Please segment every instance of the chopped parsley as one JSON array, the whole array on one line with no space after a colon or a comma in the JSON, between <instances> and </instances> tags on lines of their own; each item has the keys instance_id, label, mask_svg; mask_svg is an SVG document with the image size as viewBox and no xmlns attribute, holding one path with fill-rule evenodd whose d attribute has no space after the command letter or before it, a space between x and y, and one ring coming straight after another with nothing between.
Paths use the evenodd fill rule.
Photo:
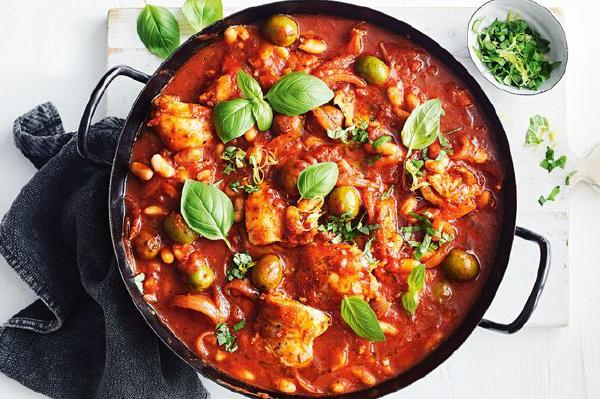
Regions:
<instances>
[{"instance_id":1,"label":"chopped parsley","mask_svg":"<svg viewBox=\"0 0 600 399\"><path fill-rule=\"evenodd\" d=\"M424 165L424 161L419 159L407 159L404 164L406 173L410 176L411 182L410 191L414 191L420 187L418 178L425 173L421 170Z\"/></svg>"},{"instance_id":2,"label":"chopped parsley","mask_svg":"<svg viewBox=\"0 0 600 399\"><path fill-rule=\"evenodd\" d=\"M553 69L558 66L561 62L550 62L546 56L550 51L550 43L516 14L509 11L505 21L495 20L488 26L477 32L478 48L474 49L478 57L499 83L516 87L534 90L538 89L543 82L548 79Z\"/></svg>"},{"instance_id":3,"label":"chopped parsley","mask_svg":"<svg viewBox=\"0 0 600 399\"><path fill-rule=\"evenodd\" d=\"M542 143L544 140L544 136L550 136L550 127L548 118L540 115L535 115L530 117L529 127L527 131L526 136L525 143L529 145L536 145Z\"/></svg>"},{"instance_id":4,"label":"chopped parsley","mask_svg":"<svg viewBox=\"0 0 600 399\"><path fill-rule=\"evenodd\" d=\"M346 242L352 244L355 242L355 237L361 234L366 235L370 235L370 232L379 228L379 225L375 224L368 224L362 223L366 213L364 213L359 219L350 220L350 215L342 214L341 217L330 215L326 223L319 226L318 230L325 233L329 233L333 235L332 243L336 244L342 242Z\"/></svg>"},{"instance_id":5,"label":"chopped parsley","mask_svg":"<svg viewBox=\"0 0 600 399\"><path fill-rule=\"evenodd\" d=\"M238 348L237 339L235 335L231 333L228 325L224 323L218 323L215 328L215 336L217 340L218 345L224 348L228 352L235 352Z\"/></svg>"},{"instance_id":6,"label":"chopped parsley","mask_svg":"<svg viewBox=\"0 0 600 399\"><path fill-rule=\"evenodd\" d=\"M555 201L555 200L557 196L560 192L560 186L555 186L547 197L544 197L543 195L539 197L538 201L541 206L543 206L546 202L551 201Z\"/></svg>"},{"instance_id":7,"label":"chopped parsley","mask_svg":"<svg viewBox=\"0 0 600 399\"><path fill-rule=\"evenodd\" d=\"M245 165L245 159L246 155L245 151L237 147L233 146L229 146L225 148L221 158L227 162L226 166L223 171L224 175L228 175L236 169L242 169Z\"/></svg>"},{"instance_id":8,"label":"chopped parsley","mask_svg":"<svg viewBox=\"0 0 600 399\"><path fill-rule=\"evenodd\" d=\"M245 319L241 319L240 321L233 325L233 330L236 332L238 332L244 328L245 328L246 324L246 320Z\"/></svg>"},{"instance_id":9,"label":"chopped parsley","mask_svg":"<svg viewBox=\"0 0 600 399\"><path fill-rule=\"evenodd\" d=\"M352 125L346 128L339 128L334 130L330 129L327 130L327 136L332 139L340 140L341 142L346 144L350 142L361 143L367 143L369 139L368 138L368 133L367 129L369 122L365 120L363 120L356 125Z\"/></svg>"},{"instance_id":10,"label":"chopped parsley","mask_svg":"<svg viewBox=\"0 0 600 399\"><path fill-rule=\"evenodd\" d=\"M260 186L255 184L243 184L243 181L239 180L237 180L233 182L228 186L232 189L231 190L237 193L240 189L241 190L249 194L255 192L260 191Z\"/></svg>"},{"instance_id":11,"label":"chopped parsley","mask_svg":"<svg viewBox=\"0 0 600 399\"><path fill-rule=\"evenodd\" d=\"M555 159L555 150L548 146L546 149L545 159L541 161L540 166L550 172L558 167L564 169L567 161L566 155L562 155L557 159Z\"/></svg>"},{"instance_id":12,"label":"chopped parsley","mask_svg":"<svg viewBox=\"0 0 600 399\"><path fill-rule=\"evenodd\" d=\"M417 214L413 212L409 215L416 219L418 223L410 226L404 226L400 228L400 233L403 238L414 250L414 255L415 259L420 260L424 254L435 251L443 244L454 240L454 236L439 230L434 229L430 220L426 216ZM413 239L414 233L421 232L425 233L420 241ZM438 241L432 241L435 237Z\"/></svg>"},{"instance_id":13,"label":"chopped parsley","mask_svg":"<svg viewBox=\"0 0 600 399\"><path fill-rule=\"evenodd\" d=\"M392 141L392 137L388 135L383 135L381 136L380 136L372 142L372 144L373 148L377 149L378 148L385 143Z\"/></svg>"},{"instance_id":14,"label":"chopped parsley","mask_svg":"<svg viewBox=\"0 0 600 399\"><path fill-rule=\"evenodd\" d=\"M373 255L371 252L372 241L373 242L375 237L371 237L365 244L365 246L363 252L363 256L371 266L377 265L379 262Z\"/></svg>"},{"instance_id":15,"label":"chopped parsley","mask_svg":"<svg viewBox=\"0 0 600 399\"><path fill-rule=\"evenodd\" d=\"M382 155L380 154L376 154L366 159L367 164L371 166L372 165L378 160L382 158Z\"/></svg>"},{"instance_id":16,"label":"chopped parsley","mask_svg":"<svg viewBox=\"0 0 600 399\"><path fill-rule=\"evenodd\" d=\"M255 265L256 263L248 252L238 252L233 254L231 266L227 272L226 277L227 281L231 281L235 279L243 279L247 271Z\"/></svg>"}]
</instances>

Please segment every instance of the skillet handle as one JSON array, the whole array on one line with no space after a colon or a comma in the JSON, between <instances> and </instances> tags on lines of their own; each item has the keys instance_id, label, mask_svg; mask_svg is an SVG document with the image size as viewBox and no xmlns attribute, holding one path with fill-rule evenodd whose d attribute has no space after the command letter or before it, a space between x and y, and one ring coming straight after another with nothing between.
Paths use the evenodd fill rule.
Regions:
<instances>
[{"instance_id":1,"label":"skillet handle","mask_svg":"<svg viewBox=\"0 0 600 399\"><path fill-rule=\"evenodd\" d=\"M520 237L526 240L535 242L539 247L540 253L540 257L537 275L533 288L522 310L515 320L508 324L503 324L491 321L486 319L482 319L478 326L498 332L508 334L512 334L520 330L530 318L537 304L545 285L549 270L550 262L550 245L546 238L530 230L517 226L515 232L516 236Z\"/></svg>"},{"instance_id":2,"label":"skillet handle","mask_svg":"<svg viewBox=\"0 0 600 399\"><path fill-rule=\"evenodd\" d=\"M89 149L88 142L88 135L93 116L104 93L113 80L119 76L126 76L139 82L146 83L150 80L150 76L144 73L124 65L119 65L109 70L101 79L93 91L83 113L78 130L77 145L78 153L86 160L96 165L103 166L109 166L113 163L96 155Z\"/></svg>"}]
</instances>

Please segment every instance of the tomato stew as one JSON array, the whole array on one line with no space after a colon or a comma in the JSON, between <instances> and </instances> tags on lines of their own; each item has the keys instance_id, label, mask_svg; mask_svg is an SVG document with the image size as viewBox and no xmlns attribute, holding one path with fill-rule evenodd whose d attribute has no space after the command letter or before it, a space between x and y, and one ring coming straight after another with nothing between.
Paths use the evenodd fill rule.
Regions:
<instances>
[{"instance_id":1,"label":"tomato stew","mask_svg":"<svg viewBox=\"0 0 600 399\"><path fill-rule=\"evenodd\" d=\"M328 16L275 16L261 25L228 27L223 38L200 50L182 67L155 102L151 117L134 145L126 198L126 241L134 257L145 300L150 303L173 332L201 358L226 373L258 387L288 393L316 395L357 391L394 377L422 360L457 326L475 300L492 265L501 222L503 172L488 128L471 96L451 72L408 39L391 34L368 23ZM268 92L278 81L295 71L319 78L309 82L303 74L298 78L305 90L290 90L280 99ZM261 86L254 99L242 86L239 71L244 71ZM286 101L311 107L308 112L279 112ZM274 113L254 114L253 107L260 102ZM239 113L228 109L238 104Z\"/></svg>"}]
</instances>

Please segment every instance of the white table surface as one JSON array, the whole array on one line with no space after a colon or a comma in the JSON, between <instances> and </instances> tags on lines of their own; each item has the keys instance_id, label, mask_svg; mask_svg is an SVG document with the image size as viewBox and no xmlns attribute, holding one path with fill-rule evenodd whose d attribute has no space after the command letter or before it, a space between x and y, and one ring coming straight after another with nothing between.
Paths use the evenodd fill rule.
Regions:
<instances>
[{"instance_id":1,"label":"white table surface","mask_svg":"<svg viewBox=\"0 0 600 399\"><path fill-rule=\"evenodd\" d=\"M597 306L600 301L600 263L595 251L597 247L597 227L600 223L600 198L585 186L579 184L570 194L570 260L571 278L570 323L568 327L555 329L527 328L513 336L505 336L478 329L446 363L422 380L389 398L425 397L458 398L600 398L600 313ZM75 129L90 92L105 69L106 13L111 7L139 7L143 2L131 0L122 1L40 0L18 1L0 0L0 168L0 214L4 214L21 188L35 171L14 147L12 136L12 123L15 118L37 104L49 100L57 104L67 130ZM600 141L600 131L595 120L598 113L598 102L596 93L600 92L598 43L600 3L595 1L564 0L541 3L563 7L566 13L570 55L568 71L568 127L570 144L576 153L583 154ZM5 320L35 299L34 295L7 266L5 261L0 259L0 322ZM374 0L358 1L353 2L376 7L391 6L475 6L483 1L463 0ZM0 398L33 398L42 397L0 374ZM232 394L207 382L214 398L233 398ZM253 0L224 0L226 6L234 7L262 3ZM180 6L183 0L156 1L152 4Z\"/></svg>"}]
</instances>

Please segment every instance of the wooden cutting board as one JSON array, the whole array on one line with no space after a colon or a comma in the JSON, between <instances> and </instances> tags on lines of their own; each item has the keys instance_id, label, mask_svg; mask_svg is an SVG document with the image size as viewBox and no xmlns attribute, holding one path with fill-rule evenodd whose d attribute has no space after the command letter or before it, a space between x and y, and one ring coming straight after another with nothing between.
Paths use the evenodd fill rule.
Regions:
<instances>
[{"instance_id":1,"label":"wooden cutting board","mask_svg":"<svg viewBox=\"0 0 600 399\"><path fill-rule=\"evenodd\" d=\"M556 202L550 202L542 207L537 202L538 196L548 194L555 185L563 185L565 176L572 169L574 154L569 150L566 128L566 77L551 91L535 96L518 96L509 94L497 89L480 76L470 59L466 45L466 33L468 21L475 9L443 7L424 8L381 8L383 12L407 22L436 40L459 60L478 81L495 106L509 138L517 176L518 204L517 224L542 234L550 241L552 249L552 264L546 287L539 305L527 326L534 327L554 327L567 326L569 319L569 301L568 240L569 235L568 192L564 187ZM510 321L519 313L528 295L536 275L538 258L537 247L516 238L508 270L496 297L485 317L498 321ZM136 33L136 19L140 9L126 8L114 8L108 14L107 51L107 68L120 64L125 64L148 73L154 73L162 60L146 51ZM558 142L557 153L569 155L569 161L565 170L557 169L549 174L539 166L545 147L533 148L523 146L530 115L539 114L549 117ZM126 116L141 87L139 83L122 79L112 84L107 92L106 103L107 115ZM179 9L171 9L180 22L183 43L192 32ZM552 9L559 20L564 20L562 10ZM230 14L238 9L225 9L225 15Z\"/></svg>"}]
</instances>

